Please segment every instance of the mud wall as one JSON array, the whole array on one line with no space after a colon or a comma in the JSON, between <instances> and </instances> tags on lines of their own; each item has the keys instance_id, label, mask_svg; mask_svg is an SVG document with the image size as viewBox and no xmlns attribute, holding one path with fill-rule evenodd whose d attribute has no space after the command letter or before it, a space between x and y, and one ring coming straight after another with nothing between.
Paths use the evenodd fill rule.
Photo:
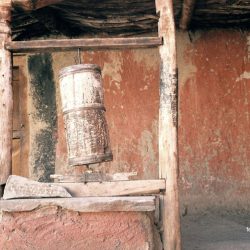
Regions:
<instances>
[{"instance_id":1,"label":"mud wall","mask_svg":"<svg viewBox=\"0 0 250 250\"><path fill-rule=\"evenodd\" d=\"M157 148L158 142L158 122L158 112L159 100L158 96L159 68L159 57L157 49L150 49L146 50L141 49L137 50L116 50L89 52L82 53L81 58L83 62L101 65L104 90L104 99L106 110L106 116L108 124L114 161L95 165L94 169L109 173L128 172L137 172L137 178L149 179L158 177L158 152ZM58 75L59 75L59 70L66 66L75 64L77 60L77 52L53 53L53 64L57 90L58 130L57 135L56 158L56 172L61 174L72 173L72 167L69 168L67 164L67 152L62 114L60 101Z\"/></svg>"},{"instance_id":2,"label":"mud wall","mask_svg":"<svg viewBox=\"0 0 250 250\"><path fill-rule=\"evenodd\" d=\"M139 250L158 250L162 249L159 236L154 226L151 218L147 213L129 212L81 213L65 210L55 207L50 206L29 212L15 213L2 213L0 223L0 247L7 250L18 249L28 249L55 250L59 249L66 250L74 250L87 249L91 250L102 249L107 250L124 249L128 250L132 249Z\"/></svg>"},{"instance_id":3,"label":"mud wall","mask_svg":"<svg viewBox=\"0 0 250 250\"><path fill-rule=\"evenodd\" d=\"M182 190L182 203L186 206L206 207L227 206L242 206L249 205L250 153L250 122L249 118L250 110L250 62L248 42L249 38L248 33L232 30L212 30L214 31L199 32L188 35L187 33L178 33L178 55L179 83L179 148L180 170L180 186Z\"/></svg>"},{"instance_id":4,"label":"mud wall","mask_svg":"<svg viewBox=\"0 0 250 250\"><path fill-rule=\"evenodd\" d=\"M109 173L128 172L138 172L135 178L146 179L158 178L158 107L159 57L157 49L137 50L115 50L88 52L81 52L81 58L84 63L94 63L101 66L105 99L106 115L108 123L114 160L110 162L93 165L94 169ZM29 95L26 109L30 127L29 140L29 171L29 176L40 181L50 181L49 175L53 173L65 174L79 173L83 170L79 167L74 168L68 167L66 142L59 89L59 71L64 67L78 63L77 51L65 52L29 54L25 56L18 56L14 58L14 65L22 69L22 74L26 75Z\"/></svg>"},{"instance_id":5,"label":"mud wall","mask_svg":"<svg viewBox=\"0 0 250 250\"><path fill-rule=\"evenodd\" d=\"M237 206L248 203L248 195L250 172L250 125L249 116L250 106L249 102L250 94L250 68L249 37L248 33L234 30L214 30L187 34L177 32L177 46L179 85L179 153L181 201L184 207L195 207L203 206L208 207L220 205ZM101 65L104 84L105 102L107 119L109 126L114 162L96 165L96 169L112 173L137 171L137 178L158 178L158 113L159 97L158 93L159 81L159 58L157 49L142 50L116 50L88 52L82 52L81 58L84 63L95 63ZM49 152L51 161L56 173L64 174L71 173L72 169L67 166L67 153L58 84L58 76L60 68L77 63L77 51L52 53L50 57L53 74L55 102L57 117L57 122L50 135L55 142ZM29 82L29 98L28 111L30 119L30 173L33 173L34 165L42 151L37 140L37 128L41 129L52 125L56 121L44 124L38 123L32 118L37 112L34 103L35 97L32 93L32 74L27 71ZM29 174L35 179L42 179L46 174L39 170L37 174ZM45 106L43 112L47 113Z\"/></svg>"}]
</instances>

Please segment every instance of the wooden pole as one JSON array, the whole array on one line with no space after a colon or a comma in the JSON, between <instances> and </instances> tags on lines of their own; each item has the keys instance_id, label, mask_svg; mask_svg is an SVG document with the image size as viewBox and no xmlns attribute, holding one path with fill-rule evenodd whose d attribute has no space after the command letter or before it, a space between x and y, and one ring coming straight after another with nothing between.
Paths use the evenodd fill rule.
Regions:
<instances>
[{"instance_id":1,"label":"wooden pole","mask_svg":"<svg viewBox=\"0 0 250 250\"><path fill-rule=\"evenodd\" d=\"M5 43L11 40L10 32L10 28L9 24L11 16L11 0L0 0L0 185L5 184L7 179L11 172L11 165L12 131L12 117L13 101L12 94L11 77L12 73L11 68L11 53L4 48Z\"/></svg>"},{"instance_id":2,"label":"wooden pole","mask_svg":"<svg viewBox=\"0 0 250 250\"><path fill-rule=\"evenodd\" d=\"M196 1L197 0L184 0L183 3L182 11L182 15L180 19L179 26L181 29L186 30L187 30L191 21L194 8Z\"/></svg>"},{"instance_id":3,"label":"wooden pole","mask_svg":"<svg viewBox=\"0 0 250 250\"><path fill-rule=\"evenodd\" d=\"M161 213L163 222L163 237L164 249L171 250L181 250L180 224L179 209L178 186L177 177L178 179L178 163L177 140L177 75L176 52L175 29L172 0L156 0L156 8L160 15L160 17L158 25L159 35L163 37L163 44L159 49L161 62L160 81L160 101L159 124L159 172L160 178L166 178L166 190L161 200L161 205L162 209Z\"/></svg>"}]
</instances>

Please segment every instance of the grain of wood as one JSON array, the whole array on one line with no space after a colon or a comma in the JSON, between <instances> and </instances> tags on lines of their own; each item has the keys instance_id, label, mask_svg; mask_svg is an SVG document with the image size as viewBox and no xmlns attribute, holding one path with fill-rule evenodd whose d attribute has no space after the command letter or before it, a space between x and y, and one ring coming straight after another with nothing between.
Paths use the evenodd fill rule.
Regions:
<instances>
[{"instance_id":1,"label":"grain of wood","mask_svg":"<svg viewBox=\"0 0 250 250\"><path fill-rule=\"evenodd\" d=\"M160 100L159 123L159 176L166 179L166 190L161 201L164 203L161 205L162 209L163 226L164 230L163 234L164 248L166 250L180 250L181 248L180 226L179 209L178 186L178 162L177 139L177 76L176 53L175 28L173 9L173 4L172 0L156 0L156 6L157 10L160 14L159 24L158 22L159 35L163 37L163 45L159 48L161 64L160 79Z\"/></svg>"},{"instance_id":2,"label":"grain of wood","mask_svg":"<svg viewBox=\"0 0 250 250\"><path fill-rule=\"evenodd\" d=\"M110 145L108 126L105 116L104 99L103 87L100 66L93 64L78 64L63 68L60 72L60 90L63 115L65 127L68 150L68 162L70 166L89 164L97 163L105 161L111 161L113 158Z\"/></svg>"},{"instance_id":3,"label":"grain of wood","mask_svg":"<svg viewBox=\"0 0 250 250\"><path fill-rule=\"evenodd\" d=\"M5 43L11 39L10 35L10 31L9 24L11 13L11 1L6 0L4 1L0 1L0 76L1 74L0 83L0 145L0 185L5 184L7 179L11 172L11 162L12 134L12 118L13 102L11 80L11 53L4 48Z\"/></svg>"},{"instance_id":4,"label":"grain of wood","mask_svg":"<svg viewBox=\"0 0 250 250\"><path fill-rule=\"evenodd\" d=\"M122 181L104 182L98 183L100 182L90 182L85 184L83 183L54 183L55 185L59 185L65 188L73 197L98 196L103 196L101 197L110 196L117 196L134 195L157 194L162 190L165 190L165 180L136 180L134 181Z\"/></svg>"},{"instance_id":5,"label":"grain of wood","mask_svg":"<svg viewBox=\"0 0 250 250\"><path fill-rule=\"evenodd\" d=\"M139 196L137 197L92 197L76 198L72 198L34 199L28 199L6 200L0 200L0 211L12 212L16 212L31 211L38 208L48 206L57 206L67 209L80 212L100 212L117 211L121 212L124 211L128 212L131 211L138 211L149 212L155 210L155 196Z\"/></svg>"}]
</instances>

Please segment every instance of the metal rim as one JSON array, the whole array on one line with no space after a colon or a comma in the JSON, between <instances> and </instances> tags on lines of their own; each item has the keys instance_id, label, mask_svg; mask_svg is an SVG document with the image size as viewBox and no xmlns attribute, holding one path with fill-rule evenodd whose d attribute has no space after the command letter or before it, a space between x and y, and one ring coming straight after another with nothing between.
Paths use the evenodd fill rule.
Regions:
<instances>
[{"instance_id":1,"label":"metal rim","mask_svg":"<svg viewBox=\"0 0 250 250\"><path fill-rule=\"evenodd\" d=\"M101 74L101 70L100 66L99 66L95 64L78 64L76 65L72 65L64 68L60 70L59 74L59 78L61 78L67 75L80 72L92 71L96 71L97 73Z\"/></svg>"},{"instance_id":2,"label":"metal rim","mask_svg":"<svg viewBox=\"0 0 250 250\"><path fill-rule=\"evenodd\" d=\"M69 165L72 166L86 165L91 164L99 163L103 162L112 161L113 159L113 155L110 151L110 153L101 154L97 155L91 155L83 157L73 157L68 159Z\"/></svg>"}]
</instances>

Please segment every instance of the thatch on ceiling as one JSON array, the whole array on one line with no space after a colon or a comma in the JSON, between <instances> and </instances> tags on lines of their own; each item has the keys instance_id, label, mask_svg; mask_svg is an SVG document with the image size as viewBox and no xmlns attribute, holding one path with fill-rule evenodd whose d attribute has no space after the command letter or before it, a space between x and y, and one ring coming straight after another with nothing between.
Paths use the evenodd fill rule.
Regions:
<instances>
[{"instance_id":1,"label":"thatch on ceiling","mask_svg":"<svg viewBox=\"0 0 250 250\"><path fill-rule=\"evenodd\" d=\"M92 36L98 34L113 36L126 36L143 34L148 33L157 33L157 27L158 17L156 14L155 4L154 0L77 0L65 0L60 3L48 6L34 11L28 12L23 10L18 7L14 7L12 14L12 36L13 40L25 40L37 37L44 37L54 35L61 35L70 37L83 36L81 35Z\"/></svg>"},{"instance_id":2,"label":"thatch on ceiling","mask_svg":"<svg viewBox=\"0 0 250 250\"><path fill-rule=\"evenodd\" d=\"M220 28L231 28L235 27L244 28L250 28L250 0L197 0L195 4L191 22L189 27L192 29L203 28L211 28L215 27ZM177 25L181 15L182 7L183 0L174 0L175 6L175 13Z\"/></svg>"},{"instance_id":3,"label":"thatch on ceiling","mask_svg":"<svg viewBox=\"0 0 250 250\"><path fill-rule=\"evenodd\" d=\"M55 4L36 10L27 12L16 6L14 6L12 14L12 32L13 40L27 40L41 37L45 38L51 36L64 36L68 37L89 36L87 37L96 36L102 37L109 36L135 36L144 34L157 35L157 27L158 17L156 13L155 0L64 0L59 3ZM197 0L195 4L189 28L194 29L217 27L222 28L235 27L246 28L250 28L250 0ZM177 28L179 25L179 21L182 14L182 10L183 0L174 0L174 9Z\"/></svg>"}]
</instances>

